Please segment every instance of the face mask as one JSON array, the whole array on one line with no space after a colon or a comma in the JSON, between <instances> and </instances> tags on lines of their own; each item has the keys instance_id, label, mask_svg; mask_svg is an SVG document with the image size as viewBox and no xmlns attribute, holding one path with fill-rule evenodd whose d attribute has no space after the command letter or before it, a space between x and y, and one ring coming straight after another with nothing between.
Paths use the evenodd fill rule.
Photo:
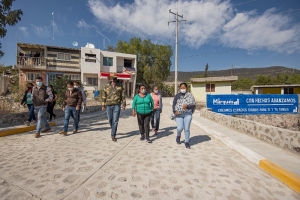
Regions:
<instances>
[{"instance_id":1,"label":"face mask","mask_svg":"<svg viewBox=\"0 0 300 200\"><path fill-rule=\"evenodd\" d=\"M146 92L145 88L144 90L143 88L141 91L142 94L145 94Z\"/></svg>"},{"instance_id":2,"label":"face mask","mask_svg":"<svg viewBox=\"0 0 300 200\"><path fill-rule=\"evenodd\" d=\"M31 85L29 88L28 86L28 90L31 90L32 89Z\"/></svg>"},{"instance_id":3,"label":"face mask","mask_svg":"<svg viewBox=\"0 0 300 200\"><path fill-rule=\"evenodd\" d=\"M186 93L186 89L181 89L180 92L184 94Z\"/></svg>"},{"instance_id":4,"label":"face mask","mask_svg":"<svg viewBox=\"0 0 300 200\"><path fill-rule=\"evenodd\" d=\"M154 90L154 94L155 92L157 95L158 91L159 90Z\"/></svg>"},{"instance_id":5,"label":"face mask","mask_svg":"<svg viewBox=\"0 0 300 200\"><path fill-rule=\"evenodd\" d=\"M36 82L37 87L38 86L42 86L42 82Z\"/></svg>"},{"instance_id":6,"label":"face mask","mask_svg":"<svg viewBox=\"0 0 300 200\"><path fill-rule=\"evenodd\" d=\"M78 86L74 86L74 88L78 88Z\"/></svg>"},{"instance_id":7,"label":"face mask","mask_svg":"<svg viewBox=\"0 0 300 200\"><path fill-rule=\"evenodd\" d=\"M72 91L74 89L72 88L68 88L69 91Z\"/></svg>"}]
</instances>

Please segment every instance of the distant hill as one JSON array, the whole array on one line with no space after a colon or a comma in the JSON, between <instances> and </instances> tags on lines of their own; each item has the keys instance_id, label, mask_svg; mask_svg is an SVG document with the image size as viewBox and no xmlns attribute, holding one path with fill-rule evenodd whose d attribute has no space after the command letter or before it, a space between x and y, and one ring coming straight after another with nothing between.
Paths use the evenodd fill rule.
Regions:
<instances>
[{"instance_id":1,"label":"distant hill","mask_svg":"<svg viewBox=\"0 0 300 200\"><path fill-rule=\"evenodd\" d=\"M256 79L257 75L271 75L269 76L274 77L278 74L294 74L292 73L300 74L300 70L285 67L281 66L271 66L273 67L257 68L234 68L232 71L232 75L240 77L245 77L249 78ZM204 71L183 72L182 72L178 72L178 80L182 82L187 82L192 78L197 75L200 75L204 73ZM227 69L227 70L208 71L208 76L211 77L230 76L231 74L231 69ZM176 72L172 71L166 82L173 82L175 77L175 73Z\"/></svg>"}]
</instances>

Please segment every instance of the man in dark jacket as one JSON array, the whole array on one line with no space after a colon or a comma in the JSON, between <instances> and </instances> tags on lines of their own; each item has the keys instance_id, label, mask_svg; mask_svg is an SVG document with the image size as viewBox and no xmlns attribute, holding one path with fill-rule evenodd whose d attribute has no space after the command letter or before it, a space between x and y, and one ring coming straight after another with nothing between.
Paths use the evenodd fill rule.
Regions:
<instances>
[{"instance_id":1,"label":"man in dark jacket","mask_svg":"<svg viewBox=\"0 0 300 200\"><path fill-rule=\"evenodd\" d=\"M41 132L43 133L50 131L51 129L48 123L45 115L47 107L48 102L49 102L53 99L53 95L51 89L45 86L42 81L43 81L41 77L37 77L36 80L36 85L32 90L32 100L35 110L37 114L37 122L35 138L39 138ZM41 131L42 125L43 123L45 127L46 128L42 131Z\"/></svg>"},{"instance_id":2,"label":"man in dark jacket","mask_svg":"<svg viewBox=\"0 0 300 200\"><path fill-rule=\"evenodd\" d=\"M74 127L73 134L78 132L78 112L80 111L80 107L82 103L82 94L80 90L76 88L74 88L74 83L71 81L70 80L67 84L67 89L63 103L63 111L65 112L65 116L63 129L64 130L59 133L65 136L67 135L68 128L70 116L73 115L74 119Z\"/></svg>"}]
</instances>

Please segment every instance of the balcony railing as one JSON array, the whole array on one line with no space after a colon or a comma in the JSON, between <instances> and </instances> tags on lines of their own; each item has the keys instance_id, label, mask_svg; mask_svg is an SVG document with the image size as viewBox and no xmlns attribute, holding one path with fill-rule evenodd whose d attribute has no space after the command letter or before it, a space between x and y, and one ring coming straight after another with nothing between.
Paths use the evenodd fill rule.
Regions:
<instances>
[{"instance_id":1,"label":"balcony railing","mask_svg":"<svg viewBox=\"0 0 300 200\"><path fill-rule=\"evenodd\" d=\"M123 66L117 66L117 70L116 73L123 73Z\"/></svg>"},{"instance_id":2,"label":"balcony railing","mask_svg":"<svg viewBox=\"0 0 300 200\"><path fill-rule=\"evenodd\" d=\"M45 63L45 58L43 57L30 57L18 56L17 59L17 65L22 68L46 68Z\"/></svg>"}]
</instances>

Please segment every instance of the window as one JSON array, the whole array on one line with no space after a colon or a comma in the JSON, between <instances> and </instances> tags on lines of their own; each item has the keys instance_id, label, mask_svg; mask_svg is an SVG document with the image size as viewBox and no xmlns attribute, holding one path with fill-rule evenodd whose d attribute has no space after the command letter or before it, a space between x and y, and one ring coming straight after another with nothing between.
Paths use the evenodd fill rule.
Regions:
<instances>
[{"instance_id":1,"label":"window","mask_svg":"<svg viewBox=\"0 0 300 200\"><path fill-rule=\"evenodd\" d=\"M103 65L106 66L113 66L113 58L105 57L103 57Z\"/></svg>"},{"instance_id":2,"label":"window","mask_svg":"<svg viewBox=\"0 0 300 200\"><path fill-rule=\"evenodd\" d=\"M96 63L96 54L91 54L85 53L85 62L89 62Z\"/></svg>"},{"instance_id":3,"label":"window","mask_svg":"<svg viewBox=\"0 0 300 200\"><path fill-rule=\"evenodd\" d=\"M70 61L71 59L71 55L68 53L57 53L57 59L60 60L65 60Z\"/></svg>"},{"instance_id":4,"label":"window","mask_svg":"<svg viewBox=\"0 0 300 200\"><path fill-rule=\"evenodd\" d=\"M91 85L98 86L98 78L87 78L87 85Z\"/></svg>"},{"instance_id":5,"label":"window","mask_svg":"<svg viewBox=\"0 0 300 200\"><path fill-rule=\"evenodd\" d=\"M215 92L215 84L206 84L206 92Z\"/></svg>"},{"instance_id":6,"label":"window","mask_svg":"<svg viewBox=\"0 0 300 200\"><path fill-rule=\"evenodd\" d=\"M293 88L284 88L284 94L294 94L294 92Z\"/></svg>"},{"instance_id":7,"label":"window","mask_svg":"<svg viewBox=\"0 0 300 200\"><path fill-rule=\"evenodd\" d=\"M124 67L127 68L132 68L132 60L130 60L124 59Z\"/></svg>"},{"instance_id":8,"label":"window","mask_svg":"<svg viewBox=\"0 0 300 200\"><path fill-rule=\"evenodd\" d=\"M56 76L55 74L49 74L48 76L48 80L49 82L53 82L55 80Z\"/></svg>"},{"instance_id":9,"label":"window","mask_svg":"<svg viewBox=\"0 0 300 200\"><path fill-rule=\"evenodd\" d=\"M65 74L66 77L67 75L70 79L71 80L80 80L80 76L75 74Z\"/></svg>"},{"instance_id":10,"label":"window","mask_svg":"<svg viewBox=\"0 0 300 200\"><path fill-rule=\"evenodd\" d=\"M29 81L35 81L36 79L36 77L42 76L40 74L34 73L26 73L26 80Z\"/></svg>"}]
</instances>

